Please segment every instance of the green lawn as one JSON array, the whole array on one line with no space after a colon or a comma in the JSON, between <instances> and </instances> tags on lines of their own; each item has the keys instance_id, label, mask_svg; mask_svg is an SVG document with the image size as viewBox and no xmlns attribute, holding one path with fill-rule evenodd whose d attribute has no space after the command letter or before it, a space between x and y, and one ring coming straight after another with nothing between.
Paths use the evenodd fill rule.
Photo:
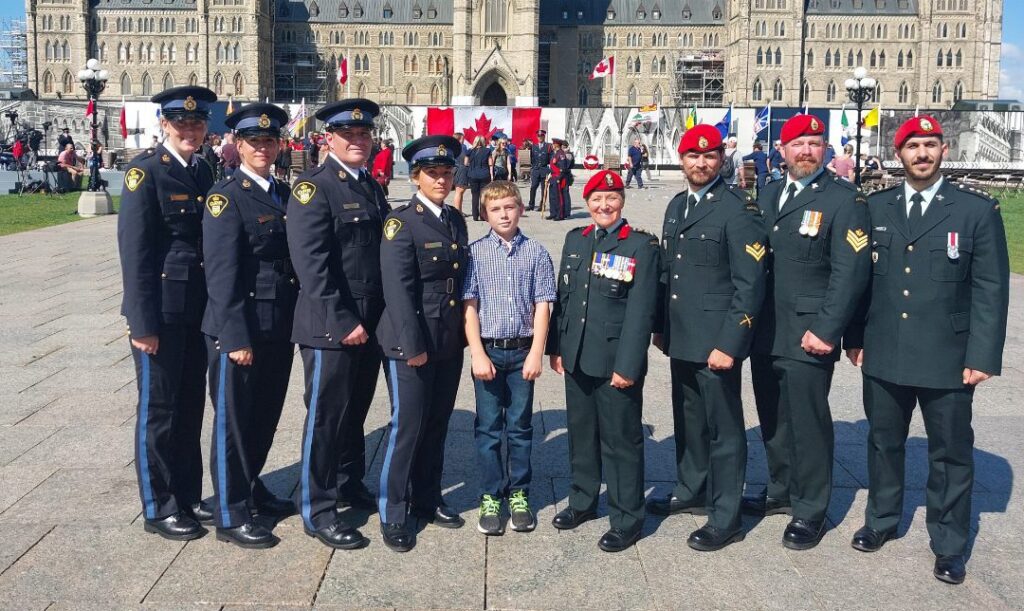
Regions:
<instances>
[{"instance_id":1,"label":"green lawn","mask_svg":"<svg viewBox=\"0 0 1024 611\"><path fill-rule=\"evenodd\" d=\"M74 221L82 218L77 215L77 204L80 192L49 196L42 194L20 195L0 195L0 236ZM115 211L119 203L119 197L113 197Z\"/></svg>"},{"instance_id":2,"label":"green lawn","mask_svg":"<svg viewBox=\"0 0 1024 611\"><path fill-rule=\"evenodd\" d=\"M1024 195L1001 197L999 193L993 194L999 198L1008 242L1011 272L1024 274Z\"/></svg>"}]
</instances>

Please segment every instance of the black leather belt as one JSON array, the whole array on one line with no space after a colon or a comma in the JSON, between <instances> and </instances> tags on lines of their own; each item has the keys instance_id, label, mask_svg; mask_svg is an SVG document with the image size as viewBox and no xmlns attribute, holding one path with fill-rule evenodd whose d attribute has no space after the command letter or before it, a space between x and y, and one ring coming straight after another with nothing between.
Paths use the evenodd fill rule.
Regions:
<instances>
[{"instance_id":1,"label":"black leather belt","mask_svg":"<svg viewBox=\"0 0 1024 611\"><path fill-rule=\"evenodd\" d=\"M531 347L533 342L533 336L527 337L501 339L489 339L485 338L482 340L485 346L489 347L493 347L506 350L517 349L522 349Z\"/></svg>"}]
</instances>

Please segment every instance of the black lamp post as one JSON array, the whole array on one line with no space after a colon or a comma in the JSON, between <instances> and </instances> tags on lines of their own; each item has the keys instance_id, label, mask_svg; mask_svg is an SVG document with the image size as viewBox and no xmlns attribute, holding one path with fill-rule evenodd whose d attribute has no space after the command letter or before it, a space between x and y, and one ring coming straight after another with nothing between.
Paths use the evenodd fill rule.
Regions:
<instances>
[{"instance_id":1,"label":"black lamp post","mask_svg":"<svg viewBox=\"0 0 1024 611\"><path fill-rule=\"evenodd\" d=\"M94 158L90 166L90 174L88 184L88 191L99 191L101 182L99 174L100 160L95 158L99 154L98 129L98 111L97 104L99 95L105 89L109 75L107 71L100 68L100 63L97 59L93 58L88 60L86 67L78 73L78 77L83 87L86 91L93 108L91 119L91 150Z\"/></svg>"},{"instance_id":2,"label":"black lamp post","mask_svg":"<svg viewBox=\"0 0 1024 611\"><path fill-rule=\"evenodd\" d=\"M856 105L857 113L855 176L856 185L861 186L861 150L862 128L862 115L865 104L871 101L874 96L876 85L875 79L867 76L867 70L863 67L857 67L854 72L854 77L846 80L845 85L850 100Z\"/></svg>"}]
</instances>

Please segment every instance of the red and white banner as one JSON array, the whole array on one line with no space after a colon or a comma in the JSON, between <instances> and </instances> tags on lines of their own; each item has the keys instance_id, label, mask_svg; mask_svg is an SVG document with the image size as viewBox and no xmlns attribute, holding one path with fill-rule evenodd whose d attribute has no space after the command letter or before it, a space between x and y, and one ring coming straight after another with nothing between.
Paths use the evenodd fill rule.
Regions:
<instances>
[{"instance_id":1,"label":"red and white banner","mask_svg":"<svg viewBox=\"0 0 1024 611\"><path fill-rule=\"evenodd\" d=\"M347 57L341 57L337 70L337 78L338 82L342 85L346 84L348 77L348 61Z\"/></svg>"},{"instance_id":2,"label":"red and white banner","mask_svg":"<svg viewBox=\"0 0 1024 611\"><path fill-rule=\"evenodd\" d=\"M537 131L541 125L541 108L519 108L470 106L472 107L427 108L426 135L452 135L458 131L464 134L467 145L471 146L477 136L483 137L488 145L492 136L499 133L510 137L512 142L519 148L526 139L535 140Z\"/></svg>"},{"instance_id":3,"label":"red and white banner","mask_svg":"<svg viewBox=\"0 0 1024 611\"><path fill-rule=\"evenodd\" d=\"M123 140L126 140L128 136L128 132L126 110L124 96L122 96L122 106L120 110L119 118L119 122L120 132Z\"/></svg>"},{"instance_id":4,"label":"red and white banner","mask_svg":"<svg viewBox=\"0 0 1024 611\"><path fill-rule=\"evenodd\" d=\"M610 57L602 59L594 68L592 73L589 78L591 80L602 78L612 75L614 72L614 57L610 55Z\"/></svg>"}]
</instances>

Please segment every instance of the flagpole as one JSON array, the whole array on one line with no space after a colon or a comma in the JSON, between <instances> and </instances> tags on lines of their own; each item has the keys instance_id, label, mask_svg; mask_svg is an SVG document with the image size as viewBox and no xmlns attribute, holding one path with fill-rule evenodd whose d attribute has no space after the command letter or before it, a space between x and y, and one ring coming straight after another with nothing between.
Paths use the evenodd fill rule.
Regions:
<instances>
[{"instance_id":1,"label":"flagpole","mask_svg":"<svg viewBox=\"0 0 1024 611\"><path fill-rule=\"evenodd\" d=\"M612 80L612 88L611 109L613 112L613 120L614 118L614 111L616 107L616 76L614 56L611 56Z\"/></svg>"},{"instance_id":2,"label":"flagpole","mask_svg":"<svg viewBox=\"0 0 1024 611\"><path fill-rule=\"evenodd\" d=\"M878 108L879 122L878 120L876 139L876 144L875 155L881 159L880 151L881 143L881 136L883 121L883 117L880 102Z\"/></svg>"},{"instance_id":3,"label":"flagpole","mask_svg":"<svg viewBox=\"0 0 1024 611\"><path fill-rule=\"evenodd\" d=\"M767 130L768 128L767 140L769 151L772 144L772 133L771 129L772 121L772 113L771 100L768 103L768 119Z\"/></svg>"}]
</instances>

